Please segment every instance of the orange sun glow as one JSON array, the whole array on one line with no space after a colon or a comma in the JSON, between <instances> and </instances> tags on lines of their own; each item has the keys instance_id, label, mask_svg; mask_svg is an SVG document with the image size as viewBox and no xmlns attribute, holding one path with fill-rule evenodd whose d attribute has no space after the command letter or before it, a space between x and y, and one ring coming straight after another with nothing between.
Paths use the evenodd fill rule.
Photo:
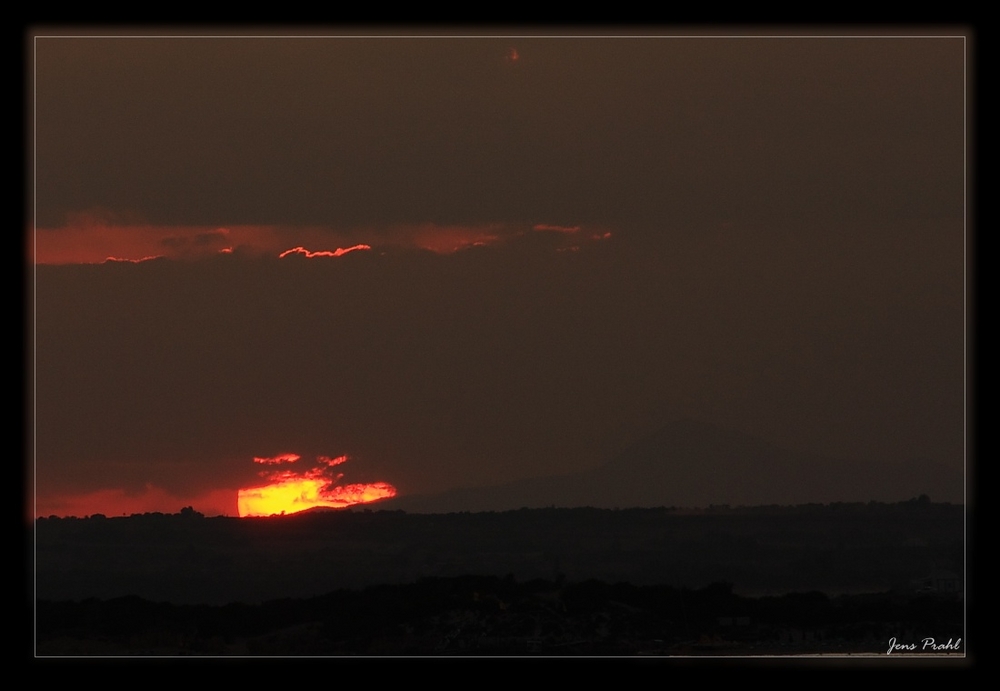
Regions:
<instances>
[{"instance_id":1,"label":"orange sun glow","mask_svg":"<svg viewBox=\"0 0 1000 691\"><path fill-rule=\"evenodd\" d=\"M341 508L357 504L368 503L396 496L396 489L393 485L383 482L336 485L344 474L330 473L330 469L347 461L347 456L331 457L319 456L316 467L302 472L287 470L264 470L259 474L270 482L261 486L240 489L238 493L237 508L240 517L270 516L295 513L316 507ZM301 458L295 454L282 454L271 458L254 458L255 463L267 465L292 464Z\"/></svg>"}]
</instances>

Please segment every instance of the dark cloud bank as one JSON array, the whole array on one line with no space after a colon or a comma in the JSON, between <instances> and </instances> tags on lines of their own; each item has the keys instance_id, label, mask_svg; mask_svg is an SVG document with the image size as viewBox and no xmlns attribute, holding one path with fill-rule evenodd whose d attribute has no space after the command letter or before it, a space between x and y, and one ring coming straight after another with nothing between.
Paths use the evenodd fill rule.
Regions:
<instances>
[{"instance_id":1,"label":"dark cloud bank","mask_svg":"<svg viewBox=\"0 0 1000 691\"><path fill-rule=\"evenodd\" d=\"M856 231L797 244L795 236L727 229L674 243L633 243L627 237L561 253L543 235L447 255L416 251L357 252L337 258L244 259L227 255L199 262L157 261L37 268L37 440L39 492L75 492L111 486L139 489L147 482L179 494L254 482L253 457L286 453L353 456L350 481L389 481L408 495L594 468L678 418L703 420L798 451L861 462L866 471L847 499L891 499L914 488L913 473L941 500L961 500L963 391L961 259L943 239L916 245L905 237ZM811 495L801 487L801 472L771 476L774 501L793 502ZM740 499L719 479L719 502Z\"/></svg>"}]
</instances>

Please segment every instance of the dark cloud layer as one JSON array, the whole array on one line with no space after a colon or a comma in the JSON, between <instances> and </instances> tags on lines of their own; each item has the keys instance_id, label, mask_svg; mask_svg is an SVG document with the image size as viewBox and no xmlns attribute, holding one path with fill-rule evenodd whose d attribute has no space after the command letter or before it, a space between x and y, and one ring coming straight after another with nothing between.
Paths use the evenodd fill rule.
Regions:
<instances>
[{"instance_id":1,"label":"dark cloud layer","mask_svg":"<svg viewBox=\"0 0 1000 691\"><path fill-rule=\"evenodd\" d=\"M60 225L68 214L95 207L137 212L155 224L346 224L427 221L442 223L501 221L563 223L667 220L679 216L958 216L962 210L964 42L956 37L875 39L376 39L37 39L37 176L40 225ZM514 66L503 59L513 43L521 56Z\"/></svg>"}]
</instances>

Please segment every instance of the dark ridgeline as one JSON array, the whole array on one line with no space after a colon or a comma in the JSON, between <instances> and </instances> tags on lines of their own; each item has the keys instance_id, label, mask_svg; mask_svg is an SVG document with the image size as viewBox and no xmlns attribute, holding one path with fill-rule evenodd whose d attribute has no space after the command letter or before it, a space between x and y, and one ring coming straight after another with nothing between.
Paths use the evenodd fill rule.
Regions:
<instances>
[{"instance_id":1,"label":"dark ridgeline","mask_svg":"<svg viewBox=\"0 0 1000 691\"><path fill-rule=\"evenodd\" d=\"M407 583L423 577L511 574L519 579L556 578L700 587L719 580L733 583L738 592L775 594L793 591L877 592L905 585L939 570L962 574L964 506L935 503L924 497L896 504L871 503L733 508L722 506L704 510L654 509L527 509L505 512L422 514L361 509L295 514L283 517L249 519L153 514L114 518L40 519L36 522L37 597L55 600L131 595L177 603L259 602L270 598L316 596L338 588L358 588L380 583Z\"/></svg>"}]
</instances>

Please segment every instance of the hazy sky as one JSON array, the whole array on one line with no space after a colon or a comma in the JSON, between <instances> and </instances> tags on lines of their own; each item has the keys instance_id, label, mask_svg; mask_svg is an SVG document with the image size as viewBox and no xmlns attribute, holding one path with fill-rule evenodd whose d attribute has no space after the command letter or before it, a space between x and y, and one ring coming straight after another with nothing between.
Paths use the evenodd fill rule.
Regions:
<instances>
[{"instance_id":1,"label":"hazy sky","mask_svg":"<svg viewBox=\"0 0 1000 691\"><path fill-rule=\"evenodd\" d=\"M961 35L930 37L207 37L68 37L41 32L34 40L34 221L29 246L35 266L35 442L38 514L174 510L191 503L207 513L235 513L236 491L258 480L253 458L289 453L310 457L348 455L343 482L386 481L408 494L595 466L670 420L689 416L754 434L790 448L869 461L889 474L920 458L952 477L963 473L965 162L966 41Z\"/></svg>"}]
</instances>

